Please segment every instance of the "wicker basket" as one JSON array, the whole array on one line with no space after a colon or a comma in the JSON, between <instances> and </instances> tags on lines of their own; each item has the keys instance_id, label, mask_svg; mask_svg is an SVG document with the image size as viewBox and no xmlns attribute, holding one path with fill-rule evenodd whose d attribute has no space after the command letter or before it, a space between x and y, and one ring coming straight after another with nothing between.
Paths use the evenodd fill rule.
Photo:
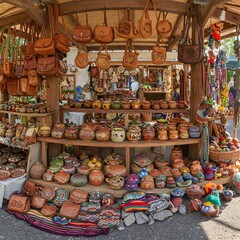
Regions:
<instances>
[{"instance_id":1,"label":"wicker basket","mask_svg":"<svg viewBox=\"0 0 240 240\"><path fill-rule=\"evenodd\" d=\"M240 159L240 149L237 150L228 152L223 152L211 151L210 149L209 156L211 160L216 162L220 161L224 161L226 162L231 160L231 161L235 163L237 161Z\"/></svg>"}]
</instances>

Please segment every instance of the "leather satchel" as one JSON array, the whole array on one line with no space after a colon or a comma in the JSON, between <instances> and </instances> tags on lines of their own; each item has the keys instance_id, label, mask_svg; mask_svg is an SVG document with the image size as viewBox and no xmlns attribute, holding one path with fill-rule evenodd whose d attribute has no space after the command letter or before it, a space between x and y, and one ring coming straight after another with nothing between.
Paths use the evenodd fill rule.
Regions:
<instances>
[{"instance_id":1,"label":"leather satchel","mask_svg":"<svg viewBox=\"0 0 240 240\"><path fill-rule=\"evenodd\" d=\"M9 95L14 96L20 96L19 92L21 93L20 83L19 78L15 77L11 77L13 78L9 78L7 82L7 87Z\"/></svg>"},{"instance_id":2,"label":"leather satchel","mask_svg":"<svg viewBox=\"0 0 240 240\"><path fill-rule=\"evenodd\" d=\"M20 85L21 91L20 89L21 93L20 91L21 94L19 95L23 94L23 95L27 93L28 79L28 78L21 77L19 80L20 81Z\"/></svg>"},{"instance_id":3,"label":"leather satchel","mask_svg":"<svg viewBox=\"0 0 240 240\"><path fill-rule=\"evenodd\" d=\"M128 40L125 51L123 58L123 67L127 69L134 69L138 67L138 56L139 54L135 49L132 44L132 41L130 40Z\"/></svg>"},{"instance_id":4,"label":"leather satchel","mask_svg":"<svg viewBox=\"0 0 240 240\"><path fill-rule=\"evenodd\" d=\"M79 204L84 203L82 202L87 202L88 197L88 193L79 189L76 189L76 188L71 192L69 200L74 203Z\"/></svg>"},{"instance_id":5,"label":"leather satchel","mask_svg":"<svg viewBox=\"0 0 240 240\"><path fill-rule=\"evenodd\" d=\"M172 29L172 23L170 22L166 19L167 13L165 15L165 13L160 11L159 14L157 23L156 28L158 35L158 36L163 37L169 37L171 35ZM163 15L163 20L160 20L161 16L161 12Z\"/></svg>"},{"instance_id":6,"label":"leather satchel","mask_svg":"<svg viewBox=\"0 0 240 240\"><path fill-rule=\"evenodd\" d=\"M92 38L93 36L91 27L88 24L88 16L86 12L86 26L81 25L79 22L78 16L76 13L76 16L78 24L77 27L76 25L73 31L73 39L78 42L84 43L88 43L92 41Z\"/></svg>"},{"instance_id":7,"label":"leather satchel","mask_svg":"<svg viewBox=\"0 0 240 240\"><path fill-rule=\"evenodd\" d=\"M29 196L33 196L34 195L36 191L36 187L35 183L34 183L30 181L26 180L23 187L23 192Z\"/></svg>"},{"instance_id":8,"label":"leather satchel","mask_svg":"<svg viewBox=\"0 0 240 240\"><path fill-rule=\"evenodd\" d=\"M4 84L6 81L6 79L3 72L3 66L4 65L0 64L0 84Z\"/></svg>"},{"instance_id":9,"label":"leather satchel","mask_svg":"<svg viewBox=\"0 0 240 240\"><path fill-rule=\"evenodd\" d=\"M156 20L158 18L157 15L156 8L156 4L155 6L154 0L146 0L145 8L144 9L141 17L139 21L139 32L142 38L150 38L152 35L152 22L149 17L148 6L150 2L152 2L154 10L156 16Z\"/></svg>"},{"instance_id":10,"label":"leather satchel","mask_svg":"<svg viewBox=\"0 0 240 240\"><path fill-rule=\"evenodd\" d=\"M84 50L79 48L78 52L75 58L75 65L80 68L82 69L87 67L89 64L88 52L87 52L85 48Z\"/></svg>"},{"instance_id":11,"label":"leather satchel","mask_svg":"<svg viewBox=\"0 0 240 240\"><path fill-rule=\"evenodd\" d=\"M105 50L104 54L102 51L103 47L101 44L98 54L98 55L96 59L96 66L101 69L104 70L108 69L110 67L111 61L110 63L111 58L109 53L108 53L106 45L105 46Z\"/></svg>"},{"instance_id":12,"label":"leather satchel","mask_svg":"<svg viewBox=\"0 0 240 240\"><path fill-rule=\"evenodd\" d=\"M34 209L39 209L43 208L43 207L46 203L46 199L42 198L40 195L36 194L32 197L31 202L31 207L36 208Z\"/></svg>"},{"instance_id":13,"label":"leather satchel","mask_svg":"<svg viewBox=\"0 0 240 240\"><path fill-rule=\"evenodd\" d=\"M39 85L39 77L37 73L37 70L35 69L31 70L28 70L28 83L33 86Z\"/></svg>"},{"instance_id":14,"label":"leather satchel","mask_svg":"<svg viewBox=\"0 0 240 240\"><path fill-rule=\"evenodd\" d=\"M55 20L55 32L56 30L55 39L55 46L58 51L62 53L66 53L70 51L70 45L71 47L70 41L66 35L67 34L63 34L58 31L58 4L57 1L54 5ZM62 20L65 33L66 32L65 27L65 23L64 18L62 13L61 4L60 7L60 11L62 18Z\"/></svg>"},{"instance_id":15,"label":"leather satchel","mask_svg":"<svg viewBox=\"0 0 240 240\"><path fill-rule=\"evenodd\" d=\"M165 62L166 60L166 47L160 47L159 44L159 39L156 44L157 45L152 48L151 58L152 56L152 63L155 64L161 64Z\"/></svg>"},{"instance_id":16,"label":"leather satchel","mask_svg":"<svg viewBox=\"0 0 240 240\"><path fill-rule=\"evenodd\" d=\"M33 86L32 84L31 86L28 82L26 95L31 96L36 96L38 91L38 85Z\"/></svg>"},{"instance_id":17,"label":"leather satchel","mask_svg":"<svg viewBox=\"0 0 240 240\"><path fill-rule=\"evenodd\" d=\"M96 25L93 32L93 37L96 42L99 43L105 44L110 43L114 41L115 35L114 28L110 26L107 25L106 12L104 9L104 24L102 25Z\"/></svg>"},{"instance_id":18,"label":"leather satchel","mask_svg":"<svg viewBox=\"0 0 240 240\"><path fill-rule=\"evenodd\" d=\"M37 61L35 56L31 55L32 56L25 56L24 61L24 68L27 70L32 70L37 68Z\"/></svg>"},{"instance_id":19,"label":"leather satchel","mask_svg":"<svg viewBox=\"0 0 240 240\"><path fill-rule=\"evenodd\" d=\"M49 57L41 57L38 59L37 66L37 71L39 75L54 75L58 73L58 60L56 56L53 56Z\"/></svg>"},{"instance_id":20,"label":"leather satchel","mask_svg":"<svg viewBox=\"0 0 240 240\"><path fill-rule=\"evenodd\" d=\"M69 201L65 201L61 207L60 212L60 216L65 217L71 219L77 219L78 216L80 211L80 204L76 204Z\"/></svg>"},{"instance_id":21,"label":"leather satchel","mask_svg":"<svg viewBox=\"0 0 240 240\"><path fill-rule=\"evenodd\" d=\"M14 70L14 63L15 62L11 61L8 60L4 62L3 65L3 72L5 76L9 77L13 76Z\"/></svg>"},{"instance_id":22,"label":"leather satchel","mask_svg":"<svg viewBox=\"0 0 240 240\"><path fill-rule=\"evenodd\" d=\"M11 195L8 205L8 210L14 211L16 212L25 213L29 211L30 209L30 199L29 197L15 194Z\"/></svg>"},{"instance_id":23,"label":"leather satchel","mask_svg":"<svg viewBox=\"0 0 240 240\"><path fill-rule=\"evenodd\" d=\"M44 205L42 209L41 208L41 212L44 216L49 217L54 217L57 213L57 207L54 205Z\"/></svg>"}]
</instances>

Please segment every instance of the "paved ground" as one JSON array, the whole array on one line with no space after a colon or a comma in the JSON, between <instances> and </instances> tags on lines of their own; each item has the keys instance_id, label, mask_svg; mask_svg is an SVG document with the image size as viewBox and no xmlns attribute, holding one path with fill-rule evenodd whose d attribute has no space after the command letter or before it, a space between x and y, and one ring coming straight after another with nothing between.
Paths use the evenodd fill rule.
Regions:
<instances>
[{"instance_id":1,"label":"paved ground","mask_svg":"<svg viewBox=\"0 0 240 240\"><path fill-rule=\"evenodd\" d=\"M113 230L107 235L95 237L96 240L101 239L108 240L112 239L116 240L121 239L125 239L129 240L134 239L142 240L149 239L153 240L157 239L166 240L203 240L207 239L214 240L240 240L240 228L239 224L240 214L240 196L236 196L232 201L224 206L225 207L222 213L219 217L209 219L201 215L201 213L190 213L186 215L175 214L174 216L162 222L156 222L153 226L148 226L147 224L139 226L135 224L123 231ZM13 240L39 240L46 239L50 240L61 239L87 239L85 238L64 237L46 233L31 227L23 221L18 220L14 217L5 212L5 205L4 208L0 210L0 239ZM232 134L231 122L229 122L228 131ZM238 133L238 137L240 137L240 130ZM187 199L185 203L189 203Z\"/></svg>"}]
</instances>

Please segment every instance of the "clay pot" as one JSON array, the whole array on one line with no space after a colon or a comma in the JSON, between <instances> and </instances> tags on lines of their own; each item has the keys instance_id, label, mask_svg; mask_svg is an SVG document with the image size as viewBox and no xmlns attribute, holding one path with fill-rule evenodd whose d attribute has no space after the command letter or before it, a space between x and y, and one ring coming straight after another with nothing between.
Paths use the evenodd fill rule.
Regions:
<instances>
[{"instance_id":1,"label":"clay pot","mask_svg":"<svg viewBox=\"0 0 240 240\"><path fill-rule=\"evenodd\" d=\"M176 109L177 107L177 102L175 101L168 101L168 105L170 109Z\"/></svg>"},{"instance_id":2,"label":"clay pot","mask_svg":"<svg viewBox=\"0 0 240 240\"><path fill-rule=\"evenodd\" d=\"M150 175L146 175L148 176L145 176L142 178L140 183L140 187L145 190L149 190L154 189L154 180L152 176Z\"/></svg>"},{"instance_id":3,"label":"clay pot","mask_svg":"<svg viewBox=\"0 0 240 240\"><path fill-rule=\"evenodd\" d=\"M85 175L78 173L73 175L72 175L70 179L70 182L73 186L78 187L82 187L87 184L87 177Z\"/></svg>"},{"instance_id":4,"label":"clay pot","mask_svg":"<svg viewBox=\"0 0 240 240\"><path fill-rule=\"evenodd\" d=\"M140 109L141 108L141 104L139 100L133 100L131 103L131 108L134 109Z\"/></svg>"},{"instance_id":5,"label":"clay pot","mask_svg":"<svg viewBox=\"0 0 240 240\"><path fill-rule=\"evenodd\" d=\"M157 110L161 109L160 108L159 102L157 101L151 101L152 107L152 109Z\"/></svg>"},{"instance_id":6,"label":"clay pot","mask_svg":"<svg viewBox=\"0 0 240 240\"><path fill-rule=\"evenodd\" d=\"M43 176L43 180L47 182L52 182L54 178L54 173L50 170L46 170L48 171L44 173Z\"/></svg>"},{"instance_id":7,"label":"clay pot","mask_svg":"<svg viewBox=\"0 0 240 240\"><path fill-rule=\"evenodd\" d=\"M151 104L150 101L148 101L144 99L145 100L143 100L141 105L142 109L150 109L151 108Z\"/></svg>"},{"instance_id":8,"label":"clay pot","mask_svg":"<svg viewBox=\"0 0 240 240\"><path fill-rule=\"evenodd\" d=\"M211 217L216 216L217 212L217 210L211 202L206 202L202 205L201 209L201 213L207 217Z\"/></svg>"},{"instance_id":9,"label":"clay pot","mask_svg":"<svg viewBox=\"0 0 240 240\"><path fill-rule=\"evenodd\" d=\"M178 131L176 130L169 130L168 136L169 138L169 140L177 140L179 137Z\"/></svg>"},{"instance_id":10,"label":"clay pot","mask_svg":"<svg viewBox=\"0 0 240 240\"><path fill-rule=\"evenodd\" d=\"M120 109L121 107L121 102L119 100L115 100L117 101L112 102L111 107L113 109Z\"/></svg>"},{"instance_id":11,"label":"clay pot","mask_svg":"<svg viewBox=\"0 0 240 240\"><path fill-rule=\"evenodd\" d=\"M83 103L81 102L74 102L74 108L81 108Z\"/></svg>"},{"instance_id":12,"label":"clay pot","mask_svg":"<svg viewBox=\"0 0 240 240\"><path fill-rule=\"evenodd\" d=\"M144 113L142 114L143 116L143 120L147 122L151 122L152 120L152 113Z\"/></svg>"},{"instance_id":13,"label":"clay pot","mask_svg":"<svg viewBox=\"0 0 240 240\"><path fill-rule=\"evenodd\" d=\"M126 109L130 109L131 105L130 101L122 101L121 104L122 102L122 107L121 105L122 109L128 110Z\"/></svg>"},{"instance_id":14,"label":"clay pot","mask_svg":"<svg viewBox=\"0 0 240 240\"><path fill-rule=\"evenodd\" d=\"M95 134L94 130L89 126L87 125L81 129L79 133L79 138L84 141L91 141L95 138Z\"/></svg>"},{"instance_id":15,"label":"clay pot","mask_svg":"<svg viewBox=\"0 0 240 240\"><path fill-rule=\"evenodd\" d=\"M83 107L86 108L91 108L92 106L92 102L93 104L92 100L85 100L83 103Z\"/></svg>"},{"instance_id":16,"label":"clay pot","mask_svg":"<svg viewBox=\"0 0 240 240\"><path fill-rule=\"evenodd\" d=\"M94 100L92 104L92 107L95 109L99 109L103 106L102 105L100 100Z\"/></svg>"},{"instance_id":17,"label":"clay pot","mask_svg":"<svg viewBox=\"0 0 240 240\"><path fill-rule=\"evenodd\" d=\"M102 108L106 110L110 109L111 103L111 101L103 101L102 106Z\"/></svg>"},{"instance_id":18,"label":"clay pot","mask_svg":"<svg viewBox=\"0 0 240 240\"><path fill-rule=\"evenodd\" d=\"M91 171L89 175L89 181L91 185L95 186L99 186L103 184L104 180L104 175L101 170L97 170L95 169Z\"/></svg>"},{"instance_id":19,"label":"clay pot","mask_svg":"<svg viewBox=\"0 0 240 240\"><path fill-rule=\"evenodd\" d=\"M141 138L141 129L136 125L132 125L128 130L126 136L129 141L136 142L140 140Z\"/></svg>"},{"instance_id":20,"label":"clay pot","mask_svg":"<svg viewBox=\"0 0 240 240\"><path fill-rule=\"evenodd\" d=\"M201 136L200 129L197 127L195 126L193 126L189 128L189 134L190 138L199 138Z\"/></svg>"},{"instance_id":21,"label":"clay pot","mask_svg":"<svg viewBox=\"0 0 240 240\"><path fill-rule=\"evenodd\" d=\"M181 130L180 134L179 135L180 139L188 139L189 137L189 135L188 130Z\"/></svg>"},{"instance_id":22,"label":"clay pot","mask_svg":"<svg viewBox=\"0 0 240 240\"><path fill-rule=\"evenodd\" d=\"M183 157L182 150L177 147L175 147L171 149L170 158L170 160L171 162L175 160L176 159L182 159Z\"/></svg>"},{"instance_id":23,"label":"clay pot","mask_svg":"<svg viewBox=\"0 0 240 240\"><path fill-rule=\"evenodd\" d=\"M151 156L144 151L134 156L133 161L134 163L138 165L138 166L143 168L148 166L148 165L152 163Z\"/></svg>"},{"instance_id":24,"label":"clay pot","mask_svg":"<svg viewBox=\"0 0 240 240\"><path fill-rule=\"evenodd\" d=\"M161 109L168 109L169 106L168 105L167 101L163 100L162 99L159 103Z\"/></svg>"},{"instance_id":25,"label":"clay pot","mask_svg":"<svg viewBox=\"0 0 240 240\"><path fill-rule=\"evenodd\" d=\"M192 162L192 166L190 167L191 173L193 176L196 176L198 172L202 171L202 167L200 163L201 162L197 160Z\"/></svg>"},{"instance_id":26,"label":"clay pot","mask_svg":"<svg viewBox=\"0 0 240 240\"><path fill-rule=\"evenodd\" d=\"M131 172L135 174L137 174L143 170L143 167L139 167L137 164L133 163L131 165ZM147 171L148 172L149 172L154 169L154 168L153 164L150 164L146 167Z\"/></svg>"},{"instance_id":27,"label":"clay pot","mask_svg":"<svg viewBox=\"0 0 240 240\"><path fill-rule=\"evenodd\" d=\"M172 175L174 178L180 176L181 176L181 171L177 168L173 168L171 171Z\"/></svg>"},{"instance_id":28,"label":"clay pot","mask_svg":"<svg viewBox=\"0 0 240 240\"><path fill-rule=\"evenodd\" d=\"M105 180L109 185L110 188L115 190L119 190L123 188L125 184L125 179L122 177L116 176L114 176L110 178L106 178Z\"/></svg>"},{"instance_id":29,"label":"clay pot","mask_svg":"<svg viewBox=\"0 0 240 240\"><path fill-rule=\"evenodd\" d=\"M205 192L202 186L197 184L192 184L194 185L189 186L186 191L187 196L191 199L194 198L201 199L205 194Z\"/></svg>"},{"instance_id":30,"label":"clay pot","mask_svg":"<svg viewBox=\"0 0 240 240\"><path fill-rule=\"evenodd\" d=\"M119 155L115 153L113 153L109 155L104 159L104 162L107 164L118 165L122 163L123 161L122 157Z\"/></svg>"},{"instance_id":31,"label":"clay pot","mask_svg":"<svg viewBox=\"0 0 240 240\"><path fill-rule=\"evenodd\" d=\"M166 141L168 138L167 131L165 130L158 130L158 139L161 141Z\"/></svg>"},{"instance_id":32,"label":"clay pot","mask_svg":"<svg viewBox=\"0 0 240 240\"><path fill-rule=\"evenodd\" d=\"M174 168L176 168L180 169L185 166L184 163L185 162L181 159L175 159L175 160L171 162L171 166Z\"/></svg>"},{"instance_id":33,"label":"clay pot","mask_svg":"<svg viewBox=\"0 0 240 240\"><path fill-rule=\"evenodd\" d=\"M59 127L56 125L54 125L54 127L51 132L51 135L53 138L60 139L64 138L64 128L60 127Z\"/></svg>"},{"instance_id":34,"label":"clay pot","mask_svg":"<svg viewBox=\"0 0 240 240\"><path fill-rule=\"evenodd\" d=\"M164 175L168 177L171 176L172 176L171 169L171 167L165 166L160 168L160 172Z\"/></svg>"},{"instance_id":35,"label":"clay pot","mask_svg":"<svg viewBox=\"0 0 240 240\"><path fill-rule=\"evenodd\" d=\"M125 139L125 130L122 128L113 128L111 134L111 140L114 142L123 142Z\"/></svg>"},{"instance_id":36,"label":"clay pot","mask_svg":"<svg viewBox=\"0 0 240 240\"><path fill-rule=\"evenodd\" d=\"M110 138L110 131L107 127L104 127L100 128L100 129L96 131L96 140L101 141L101 142L108 141Z\"/></svg>"},{"instance_id":37,"label":"clay pot","mask_svg":"<svg viewBox=\"0 0 240 240\"><path fill-rule=\"evenodd\" d=\"M31 168L30 169L30 176L34 179L38 179L36 180L42 179L43 175L44 174L46 169L45 168L43 164L39 162L38 162L34 164L33 164Z\"/></svg>"},{"instance_id":38,"label":"clay pot","mask_svg":"<svg viewBox=\"0 0 240 240\"><path fill-rule=\"evenodd\" d=\"M168 161L163 158L156 158L154 164L155 167L159 169L160 167L167 166L168 165Z\"/></svg>"},{"instance_id":39,"label":"clay pot","mask_svg":"<svg viewBox=\"0 0 240 240\"><path fill-rule=\"evenodd\" d=\"M62 167L62 170L71 175L75 173L76 169L74 166L68 165L66 165Z\"/></svg>"},{"instance_id":40,"label":"clay pot","mask_svg":"<svg viewBox=\"0 0 240 240\"><path fill-rule=\"evenodd\" d=\"M184 109L188 106L187 105L185 101L179 101L178 104L178 108L180 109Z\"/></svg>"},{"instance_id":41,"label":"clay pot","mask_svg":"<svg viewBox=\"0 0 240 240\"><path fill-rule=\"evenodd\" d=\"M40 129L38 133L39 137L49 137L51 134L51 128L45 124L40 128Z\"/></svg>"},{"instance_id":42,"label":"clay pot","mask_svg":"<svg viewBox=\"0 0 240 240\"><path fill-rule=\"evenodd\" d=\"M67 139L74 140L78 138L78 129L76 127L70 126L70 127L66 129L64 133L64 137Z\"/></svg>"},{"instance_id":43,"label":"clay pot","mask_svg":"<svg viewBox=\"0 0 240 240\"><path fill-rule=\"evenodd\" d=\"M125 177L127 174L127 169L122 165L117 165L109 164L107 165L106 165L104 169L105 171L106 176L110 177L110 178L114 176Z\"/></svg>"},{"instance_id":44,"label":"clay pot","mask_svg":"<svg viewBox=\"0 0 240 240\"><path fill-rule=\"evenodd\" d=\"M155 137L155 130L153 129L146 129L142 131L143 139L146 141L150 141L154 139Z\"/></svg>"},{"instance_id":45,"label":"clay pot","mask_svg":"<svg viewBox=\"0 0 240 240\"><path fill-rule=\"evenodd\" d=\"M159 174L160 176L161 172L159 170L155 169L154 169L150 171L149 174L150 175L154 178L154 179L158 177Z\"/></svg>"},{"instance_id":46,"label":"clay pot","mask_svg":"<svg viewBox=\"0 0 240 240\"><path fill-rule=\"evenodd\" d=\"M70 178L70 174L62 170L59 171L59 172L54 175L54 181L55 181L59 184L64 184L68 183L68 182Z\"/></svg>"},{"instance_id":47,"label":"clay pot","mask_svg":"<svg viewBox=\"0 0 240 240\"><path fill-rule=\"evenodd\" d=\"M81 165L83 166L79 166L77 169L77 172L84 175L88 176L91 170L90 167L89 167L86 165Z\"/></svg>"}]
</instances>

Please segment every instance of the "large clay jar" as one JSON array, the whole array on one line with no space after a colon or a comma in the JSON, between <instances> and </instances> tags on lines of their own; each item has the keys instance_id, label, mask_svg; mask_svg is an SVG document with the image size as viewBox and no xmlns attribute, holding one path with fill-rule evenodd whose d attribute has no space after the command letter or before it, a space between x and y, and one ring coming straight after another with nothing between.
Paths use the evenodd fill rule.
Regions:
<instances>
[{"instance_id":1,"label":"large clay jar","mask_svg":"<svg viewBox=\"0 0 240 240\"><path fill-rule=\"evenodd\" d=\"M39 137L49 137L51 134L51 128L45 124L40 128L40 129L38 133Z\"/></svg>"},{"instance_id":2,"label":"large clay jar","mask_svg":"<svg viewBox=\"0 0 240 240\"><path fill-rule=\"evenodd\" d=\"M166 141L168 139L168 135L166 130L158 130L158 139L161 141Z\"/></svg>"},{"instance_id":3,"label":"large clay jar","mask_svg":"<svg viewBox=\"0 0 240 240\"><path fill-rule=\"evenodd\" d=\"M191 173L193 176L196 176L198 172L202 171L202 167L200 163L201 162L197 160L192 162L192 166L190 167Z\"/></svg>"},{"instance_id":4,"label":"large clay jar","mask_svg":"<svg viewBox=\"0 0 240 240\"><path fill-rule=\"evenodd\" d=\"M105 171L106 176L110 177L110 178L114 176L125 177L127 174L127 169L122 165L117 165L109 164L107 165L106 165L104 169Z\"/></svg>"},{"instance_id":5,"label":"large clay jar","mask_svg":"<svg viewBox=\"0 0 240 240\"><path fill-rule=\"evenodd\" d=\"M114 142L123 142L125 139L125 130L122 128L113 128L111 132L111 140Z\"/></svg>"},{"instance_id":6,"label":"large clay jar","mask_svg":"<svg viewBox=\"0 0 240 240\"><path fill-rule=\"evenodd\" d=\"M136 142L140 140L141 138L141 129L136 125L132 125L131 128L130 126L126 135L128 140L134 142Z\"/></svg>"},{"instance_id":7,"label":"large clay jar","mask_svg":"<svg viewBox=\"0 0 240 240\"><path fill-rule=\"evenodd\" d=\"M142 131L143 139L146 141L150 141L154 139L155 137L155 130L153 129L146 129Z\"/></svg>"},{"instance_id":8,"label":"large clay jar","mask_svg":"<svg viewBox=\"0 0 240 240\"><path fill-rule=\"evenodd\" d=\"M59 172L54 175L54 181L55 181L59 184L64 184L68 183L68 182L70 178L70 174L62 170L59 171Z\"/></svg>"},{"instance_id":9,"label":"large clay jar","mask_svg":"<svg viewBox=\"0 0 240 240\"><path fill-rule=\"evenodd\" d=\"M84 141L89 141L93 140L95 136L95 132L94 131L90 126L87 125L81 129L79 133L79 138Z\"/></svg>"},{"instance_id":10,"label":"large clay jar","mask_svg":"<svg viewBox=\"0 0 240 240\"><path fill-rule=\"evenodd\" d=\"M125 101L127 100L120 102L123 104L121 105L123 110L124 108L125 110L130 109L131 104L130 101Z\"/></svg>"},{"instance_id":11,"label":"large clay jar","mask_svg":"<svg viewBox=\"0 0 240 240\"><path fill-rule=\"evenodd\" d=\"M177 130L169 130L168 136L169 138L169 140L177 140L179 138L179 134Z\"/></svg>"},{"instance_id":12,"label":"large clay jar","mask_svg":"<svg viewBox=\"0 0 240 240\"><path fill-rule=\"evenodd\" d=\"M70 179L70 183L74 186L77 187L81 187L87 184L87 176L86 176L82 174L78 173L73 175L72 175Z\"/></svg>"},{"instance_id":13,"label":"large clay jar","mask_svg":"<svg viewBox=\"0 0 240 240\"><path fill-rule=\"evenodd\" d=\"M145 176L142 178L140 183L140 187L145 190L149 190L154 189L154 180L152 176L150 175L146 175L148 176Z\"/></svg>"},{"instance_id":14,"label":"large clay jar","mask_svg":"<svg viewBox=\"0 0 240 240\"><path fill-rule=\"evenodd\" d=\"M177 102L175 101L168 101L168 105L170 109L176 109L177 107Z\"/></svg>"},{"instance_id":15,"label":"large clay jar","mask_svg":"<svg viewBox=\"0 0 240 240\"><path fill-rule=\"evenodd\" d=\"M103 184L104 180L104 175L101 170L97 170L95 169L91 171L89 175L89 181L91 185L95 186L99 186Z\"/></svg>"},{"instance_id":16,"label":"large clay jar","mask_svg":"<svg viewBox=\"0 0 240 240\"><path fill-rule=\"evenodd\" d=\"M131 103L131 108L134 109L140 109L141 105L140 101L138 100L133 100Z\"/></svg>"},{"instance_id":17,"label":"large clay jar","mask_svg":"<svg viewBox=\"0 0 240 240\"><path fill-rule=\"evenodd\" d=\"M175 147L171 149L170 158L170 160L171 162L175 160L176 159L182 159L183 157L182 150L177 147Z\"/></svg>"},{"instance_id":18,"label":"large clay jar","mask_svg":"<svg viewBox=\"0 0 240 240\"><path fill-rule=\"evenodd\" d=\"M108 178L105 179L111 189L118 190L123 188L125 184L125 179L122 177L116 176L112 176L114 177Z\"/></svg>"},{"instance_id":19,"label":"large clay jar","mask_svg":"<svg viewBox=\"0 0 240 240\"><path fill-rule=\"evenodd\" d=\"M78 129L76 128L77 127L72 126L68 127L65 131L64 136L66 139L74 140L78 138Z\"/></svg>"},{"instance_id":20,"label":"large clay jar","mask_svg":"<svg viewBox=\"0 0 240 240\"><path fill-rule=\"evenodd\" d=\"M110 138L110 132L109 128L105 127L104 127L100 128L100 129L96 131L96 140L101 141L101 142L108 141Z\"/></svg>"},{"instance_id":21,"label":"large clay jar","mask_svg":"<svg viewBox=\"0 0 240 240\"><path fill-rule=\"evenodd\" d=\"M43 175L44 174L46 169L45 168L43 164L39 162L38 162L34 164L33 164L31 168L30 169L30 176L34 179L39 180L37 179L42 179Z\"/></svg>"},{"instance_id":22,"label":"large clay jar","mask_svg":"<svg viewBox=\"0 0 240 240\"><path fill-rule=\"evenodd\" d=\"M51 132L51 135L53 138L60 139L64 137L64 127L60 126L58 125L60 124L55 124L54 127Z\"/></svg>"}]
</instances>

